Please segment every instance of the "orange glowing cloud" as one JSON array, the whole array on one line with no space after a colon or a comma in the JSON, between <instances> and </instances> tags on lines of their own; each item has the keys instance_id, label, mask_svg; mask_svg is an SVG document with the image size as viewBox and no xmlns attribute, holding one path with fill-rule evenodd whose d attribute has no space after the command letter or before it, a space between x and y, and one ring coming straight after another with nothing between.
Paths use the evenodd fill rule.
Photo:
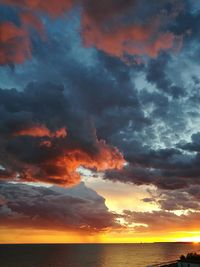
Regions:
<instances>
[{"instance_id":1,"label":"orange glowing cloud","mask_svg":"<svg viewBox=\"0 0 200 267\"><path fill-rule=\"evenodd\" d=\"M63 138L67 136L67 132L65 128L61 128L54 132L51 132L46 126L42 125L39 125L35 126L28 128L17 131L14 135L19 136L26 136L39 137L62 138Z\"/></svg>"},{"instance_id":2,"label":"orange glowing cloud","mask_svg":"<svg viewBox=\"0 0 200 267\"><path fill-rule=\"evenodd\" d=\"M21 25L22 26L18 27L11 22L5 22L0 24L0 65L9 64L21 64L32 57L31 45L29 29L32 28L36 30L39 33L41 38L44 38L45 36L44 28L42 23L38 17L34 15L30 12L22 12L20 15Z\"/></svg>"},{"instance_id":3,"label":"orange glowing cloud","mask_svg":"<svg viewBox=\"0 0 200 267\"><path fill-rule=\"evenodd\" d=\"M14 136L18 138L25 136L36 138L36 144L34 141L30 141L34 146L35 152L37 156L37 165L33 157L28 163L24 162L19 163L21 169L18 177L23 181L38 181L68 186L76 184L80 181L80 175L78 169L80 166L97 171L102 171L112 169L121 169L125 162L123 156L117 148L107 145L105 141L96 139L95 142L95 151L91 151L78 145L71 144L67 136L66 128L61 128L54 132L50 131L45 125L38 125L20 130L14 133ZM42 140L39 139L37 144L37 138L42 138Z\"/></svg>"},{"instance_id":4,"label":"orange glowing cloud","mask_svg":"<svg viewBox=\"0 0 200 267\"><path fill-rule=\"evenodd\" d=\"M44 38L45 35L44 26L40 19L35 15L34 16L31 12L25 11L27 12L22 12L20 16L21 21L23 26L24 27L28 29L29 28L33 28L39 33L42 38Z\"/></svg>"},{"instance_id":5,"label":"orange glowing cloud","mask_svg":"<svg viewBox=\"0 0 200 267\"><path fill-rule=\"evenodd\" d=\"M26 29L33 26L43 38L44 36L44 31L42 22L38 17L41 13L48 14L51 18L55 18L69 11L77 4L82 7L81 22L82 32L82 37L85 47L91 47L93 46L113 56L122 58L126 54L137 56L148 56L155 59L160 51L172 49L177 52L181 47L182 39L170 32L161 30L166 27L167 23L175 18L182 9L179 0L178 3L174 2L173 11L170 16L164 16L161 8L159 14L149 14L149 18L142 21L146 21L141 23L136 20L130 24L124 24L121 19L122 16L125 17L131 7L136 10L138 5L138 1L129 1L126 3L113 3L113 1L103 1L100 6L98 1L92 0L85 1L79 0L62 0L58 1L54 0L45 1L41 0L0 0L1 3L19 8L21 17L22 27ZM19 58L14 58L13 63L22 63L25 59L21 57ZM14 54L11 50L9 54ZM20 50L24 50L23 46ZM137 59L138 63L141 59ZM7 60L2 61L7 63Z\"/></svg>"},{"instance_id":6,"label":"orange glowing cloud","mask_svg":"<svg viewBox=\"0 0 200 267\"><path fill-rule=\"evenodd\" d=\"M80 175L77 169L82 166L89 169L93 169L98 171L102 171L110 169L121 169L125 162L122 154L118 150L117 148L108 145L102 140L97 143L99 151L96 154L92 155L80 149L64 149L63 154L47 160L36 166L29 166L24 172L21 178L26 181L40 181L50 183L59 184L65 186L69 186L77 184L80 182Z\"/></svg>"},{"instance_id":7,"label":"orange glowing cloud","mask_svg":"<svg viewBox=\"0 0 200 267\"><path fill-rule=\"evenodd\" d=\"M58 138L64 138L68 135L67 134L66 128L62 128L58 129L58 130L54 132L52 136Z\"/></svg>"},{"instance_id":8,"label":"orange glowing cloud","mask_svg":"<svg viewBox=\"0 0 200 267\"><path fill-rule=\"evenodd\" d=\"M88 47L94 46L103 51L111 55L116 56L122 58L124 54L129 54L139 56L147 55L148 56L154 58L158 55L160 51L165 50L172 49L176 49L177 44L177 40L174 34L167 32L160 32L160 25L161 23L159 19L155 19L151 21L148 25L139 25L119 26L118 28L110 30L106 29L106 31L99 23L95 23L86 13L83 18L82 27L82 36L85 46ZM177 45L180 47L180 44Z\"/></svg>"},{"instance_id":9,"label":"orange glowing cloud","mask_svg":"<svg viewBox=\"0 0 200 267\"><path fill-rule=\"evenodd\" d=\"M5 22L0 24L0 65L7 64L15 63L19 64L23 63L26 59L31 57L31 47L29 38L26 30L25 29L16 27L15 25L10 22Z\"/></svg>"}]
</instances>

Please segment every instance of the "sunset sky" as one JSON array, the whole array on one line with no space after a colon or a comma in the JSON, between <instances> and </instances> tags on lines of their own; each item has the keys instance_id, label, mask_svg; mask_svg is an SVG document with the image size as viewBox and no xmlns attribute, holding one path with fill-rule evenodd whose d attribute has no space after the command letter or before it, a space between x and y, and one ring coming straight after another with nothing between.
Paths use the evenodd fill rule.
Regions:
<instances>
[{"instance_id":1,"label":"sunset sky","mask_svg":"<svg viewBox=\"0 0 200 267\"><path fill-rule=\"evenodd\" d=\"M0 243L22 243L109 242L200 241L200 26L200 0L47 0L0 0Z\"/></svg>"}]
</instances>

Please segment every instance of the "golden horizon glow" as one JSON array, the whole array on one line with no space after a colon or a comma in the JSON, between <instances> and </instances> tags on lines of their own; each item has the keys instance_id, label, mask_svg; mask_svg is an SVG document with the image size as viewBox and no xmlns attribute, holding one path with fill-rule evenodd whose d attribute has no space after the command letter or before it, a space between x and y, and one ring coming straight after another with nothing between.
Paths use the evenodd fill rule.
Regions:
<instances>
[{"instance_id":1,"label":"golden horizon glow","mask_svg":"<svg viewBox=\"0 0 200 267\"><path fill-rule=\"evenodd\" d=\"M190 239L186 238L180 239L184 242L191 242L195 244L199 244L200 242L200 236L192 236L191 238L190 236ZM198 234L200 235L200 233Z\"/></svg>"},{"instance_id":2,"label":"golden horizon glow","mask_svg":"<svg viewBox=\"0 0 200 267\"><path fill-rule=\"evenodd\" d=\"M27 229L21 229L1 227L0 232L0 244L23 244L46 243L76 243L97 243L101 244L106 243L142 243L165 242L190 242L194 244L194 245L200 243L200 232L184 232L156 233L136 233L129 231L122 231L120 232L111 230L107 232L102 233L87 233L75 231L63 231L49 230Z\"/></svg>"}]
</instances>

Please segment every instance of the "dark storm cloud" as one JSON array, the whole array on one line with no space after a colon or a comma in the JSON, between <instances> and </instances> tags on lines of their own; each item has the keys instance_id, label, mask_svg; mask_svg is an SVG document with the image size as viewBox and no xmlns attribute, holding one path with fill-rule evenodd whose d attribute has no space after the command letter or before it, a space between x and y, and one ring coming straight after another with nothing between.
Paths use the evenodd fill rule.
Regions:
<instances>
[{"instance_id":1,"label":"dark storm cloud","mask_svg":"<svg viewBox=\"0 0 200 267\"><path fill-rule=\"evenodd\" d=\"M73 230L74 229L91 230L95 231L104 229L115 225L115 215L109 212L105 204L105 200L94 191L88 188L82 183L76 187L71 189L62 189L56 186L48 188L42 187L38 187L22 184L16 184L4 183L0 182L0 224L6 225L10 227L14 226L25 227L33 227L39 229Z\"/></svg>"},{"instance_id":2,"label":"dark storm cloud","mask_svg":"<svg viewBox=\"0 0 200 267\"><path fill-rule=\"evenodd\" d=\"M121 181L135 184L140 185L145 184L150 185L150 184L154 185L159 188L163 189L167 189L174 190L181 188L185 188L193 184L200 184L199 155L188 155L179 150L173 149L161 149L163 150L151 151L146 150L144 153L136 153L132 155L129 155L128 160L130 163L122 169L118 171L108 171L105 175L105 179L110 179L114 181Z\"/></svg>"},{"instance_id":3,"label":"dark storm cloud","mask_svg":"<svg viewBox=\"0 0 200 267\"><path fill-rule=\"evenodd\" d=\"M184 150L192 152L200 152L200 134L199 132L194 134L191 137L191 142L187 143L183 141L178 144L178 147Z\"/></svg>"},{"instance_id":4,"label":"dark storm cloud","mask_svg":"<svg viewBox=\"0 0 200 267\"><path fill-rule=\"evenodd\" d=\"M186 178L178 177L175 172L173 174L168 171L167 173L163 173L163 171L159 169L143 168L133 166L129 165L129 166L120 171L107 171L105 175L105 179L108 179L114 181L119 181L121 182L139 185L144 185L142 184L150 185L154 185L159 188L174 190L181 188L187 187L190 183L199 183L199 181L195 179L194 181L189 179L187 180Z\"/></svg>"},{"instance_id":5,"label":"dark storm cloud","mask_svg":"<svg viewBox=\"0 0 200 267\"><path fill-rule=\"evenodd\" d=\"M162 54L159 58L155 60L151 60L148 66L146 74L147 76L147 80L151 83L156 85L157 89L162 91L162 92L170 95L176 98L183 96L184 96L184 89L176 85L167 77L166 68L170 60L170 56L167 54Z\"/></svg>"},{"instance_id":6,"label":"dark storm cloud","mask_svg":"<svg viewBox=\"0 0 200 267\"><path fill-rule=\"evenodd\" d=\"M9 21L13 22L16 26L20 26L20 20L19 15L17 9L14 9L8 6L0 5L0 23L7 21Z\"/></svg>"},{"instance_id":7,"label":"dark storm cloud","mask_svg":"<svg viewBox=\"0 0 200 267\"><path fill-rule=\"evenodd\" d=\"M179 35L186 34L186 40L188 40L188 41L199 36L199 29L198 25L200 20L200 17L199 10L191 9L194 2L192 3L188 3L185 12L180 13L177 17L176 17L174 25L173 23L170 28L174 33ZM191 2L193 1L189 1L187 2ZM200 3L196 4L199 5L199 4Z\"/></svg>"}]
</instances>

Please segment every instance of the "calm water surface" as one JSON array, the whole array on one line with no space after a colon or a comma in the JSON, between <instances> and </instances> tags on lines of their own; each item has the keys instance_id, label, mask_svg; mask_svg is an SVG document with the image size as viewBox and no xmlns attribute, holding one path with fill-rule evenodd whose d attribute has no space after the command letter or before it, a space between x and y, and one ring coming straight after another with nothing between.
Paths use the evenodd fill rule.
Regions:
<instances>
[{"instance_id":1,"label":"calm water surface","mask_svg":"<svg viewBox=\"0 0 200 267\"><path fill-rule=\"evenodd\" d=\"M77 244L73 245L69 244L65 245L0 245L0 267L145 267L149 265L168 261L176 259L182 254L200 250L200 245L194 244L159 243L152 244Z\"/></svg>"}]
</instances>

